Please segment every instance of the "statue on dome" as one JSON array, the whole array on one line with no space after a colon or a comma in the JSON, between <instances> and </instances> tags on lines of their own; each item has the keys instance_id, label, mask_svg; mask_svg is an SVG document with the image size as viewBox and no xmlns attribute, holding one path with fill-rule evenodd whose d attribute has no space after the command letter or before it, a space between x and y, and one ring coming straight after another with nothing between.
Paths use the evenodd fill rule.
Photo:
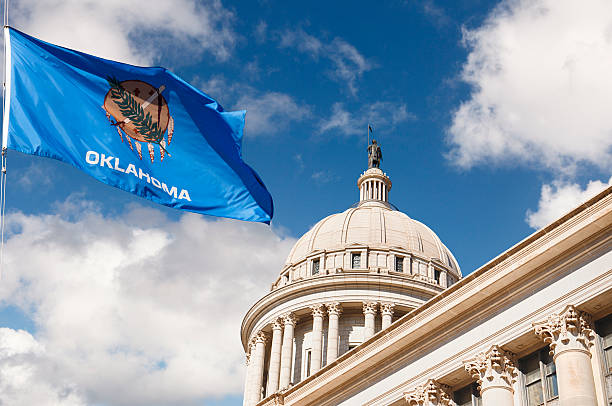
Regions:
<instances>
[{"instance_id":1,"label":"statue on dome","mask_svg":"<svg viewBox=\"0 0 612 406\"><path fill-rule=\"evenodd\" d=\"M381 147L378 145L376 140L372 140L372 144L368 145L368 169L373 168L379 168L382 160L382 156Z\"/></svg>"}]
</instances>

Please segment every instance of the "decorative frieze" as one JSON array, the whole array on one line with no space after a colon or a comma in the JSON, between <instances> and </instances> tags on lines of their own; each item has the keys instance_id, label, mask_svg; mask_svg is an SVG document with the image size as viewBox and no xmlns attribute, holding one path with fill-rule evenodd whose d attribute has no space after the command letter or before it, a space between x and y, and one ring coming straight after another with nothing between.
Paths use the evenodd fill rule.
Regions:
<instances>
[{"instance_id":1,"label":"decorative frieze","mask_svg":"<svg viewBox=\"0 0 612 406\"><path fill-rule=\"evenodd\" d=\"M503 388L513 391L512 387L516 380L517 374L514 359L514 354L504 350L497 345L493 345L489 350L481 353L473 359L464 362L465 368L479 384L481 393L492 388Z\"/></svg>"},{"instance_id":2,"label":"decorative frieze","mask_svg":"<svg viewBox=\"0 0 612 406\"><path fill-rule=\"evenodd\" d=\"M425 384L416 388L412 391L405 393L405 397L406 403L410 406L455 406L455 403L452 399L451 392L451 388L432 379L429 379Z\"/></svg>"},{"instance_id":3,"label":"decorative frieze","mask_svg":"<svg viewBox=\"0 0 612 406\"><path fill-rule=\"evenodd\" d=\"M574 350L586 352L590 355L589 349L595 337L592 327L592 319L590 315L584 312L578 310L572 305L568 305L558 314L550 314L546 320L539 322L533 324L535 332L545 342L550 344L550 351L554 358L561 352Z\"/></svg>"}]
</instances>

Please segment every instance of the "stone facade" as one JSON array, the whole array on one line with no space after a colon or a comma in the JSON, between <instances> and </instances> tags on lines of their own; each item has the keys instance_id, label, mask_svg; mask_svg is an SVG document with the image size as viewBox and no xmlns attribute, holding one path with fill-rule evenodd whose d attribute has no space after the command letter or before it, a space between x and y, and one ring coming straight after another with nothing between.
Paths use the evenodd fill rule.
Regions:
<instances>
[{"instance_id":1,"label":"stone facade","mask_svg":"<svg viewBox=\"0 0 612 406\"><path fill-rule=\"evenodd\" d=\"M272 290L250 309L242 324L242 338L248 358L244 405L391 406L403 405L518 406L547 405L588 406L612 404L612 356L612 332L612 187L605 191L463 278L454 258L437 237L415 238L418 222L405 220L388 205L389 184L380 170L374 167L360 177L360 206L329 217L298 241ZM373 193L363 189L363 184L374 185ZM401 239L403 245L388 244ZM404 226L402 235L393 235ZM368 183L368 175L378 183ZM353 216L362 219L353 224Z\"/></svg>"}]
</instances>

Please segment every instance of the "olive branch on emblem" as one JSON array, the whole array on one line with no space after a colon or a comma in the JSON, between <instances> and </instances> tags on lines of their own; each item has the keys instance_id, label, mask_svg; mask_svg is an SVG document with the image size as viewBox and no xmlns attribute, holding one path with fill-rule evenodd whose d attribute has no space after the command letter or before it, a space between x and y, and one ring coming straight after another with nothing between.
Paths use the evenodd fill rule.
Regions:
<instances>
[{"instance_id":1,"label":"olive branch on emblem","mask_svg":"<svg viewBox=\"0 0 612 406\"><path fill-rule=\"evenodd\" d=\"M140 103L133 97L131 93L124 89L120 82L114 77L108 76L107 81L111 88L110 93L111 97L118 107L123 116L130 120L136 129L144 138L146 142L158 144L164 151L170 155L161 143L163 140L165 130L161 129L157 122L153 121L150 113L145 111Z\"/></svg>"}]
</instances>

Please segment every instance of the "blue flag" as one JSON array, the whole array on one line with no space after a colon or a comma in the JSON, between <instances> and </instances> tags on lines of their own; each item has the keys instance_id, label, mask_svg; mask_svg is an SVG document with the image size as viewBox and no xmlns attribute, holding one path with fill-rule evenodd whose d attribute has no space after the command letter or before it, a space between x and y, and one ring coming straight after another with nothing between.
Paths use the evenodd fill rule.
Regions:
<instances>
[{"instance_id":1,"label":"blue flag","mask_svg":"<svg viewBox=\"0 0 612 406\"><path fill-rule=\"evenodd\" d=\"M245 119L245 111L227 112L213 99L165 69L158 67L137 67L100 58L47 43L10 28L5 28L7 67L3 146L20 152L53 158L67 163L87 173L102 182L170 207L216 216L269 223L273 213L272 198L259 177L241 158L241 144Z\"/></svg>"}]
</instances>

